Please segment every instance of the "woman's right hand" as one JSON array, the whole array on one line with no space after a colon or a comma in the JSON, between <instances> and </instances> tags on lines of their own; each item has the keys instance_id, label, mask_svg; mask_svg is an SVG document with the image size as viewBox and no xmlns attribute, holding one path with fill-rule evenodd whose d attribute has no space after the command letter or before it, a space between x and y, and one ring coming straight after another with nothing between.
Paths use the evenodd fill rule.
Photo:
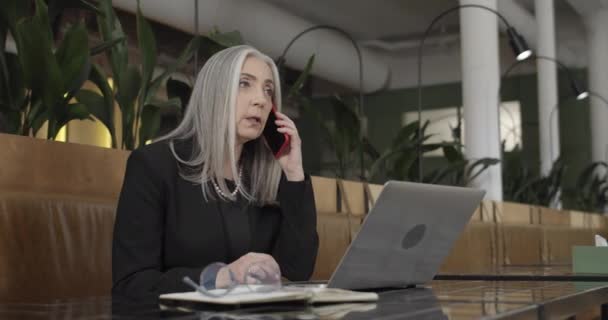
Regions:
<instances>
[{"instance_id":1,"label":"woman's right hand","mask_svg":"<svg viewBox=\"0 0 608 320\"><path fill-rule=\"evenodd\" d=\"M246 277L248 272L259 273L264 273L267 275L274 275L278 276L278 280L280 280L280 268L278 264L272 256L267 254L250 252L242 256L238 259L225 267L221 268L218 272L216 279L216 288L225 288L231 285L230 270L238 283L243 284L247 281Z\"/></svg>"}]
</instances>

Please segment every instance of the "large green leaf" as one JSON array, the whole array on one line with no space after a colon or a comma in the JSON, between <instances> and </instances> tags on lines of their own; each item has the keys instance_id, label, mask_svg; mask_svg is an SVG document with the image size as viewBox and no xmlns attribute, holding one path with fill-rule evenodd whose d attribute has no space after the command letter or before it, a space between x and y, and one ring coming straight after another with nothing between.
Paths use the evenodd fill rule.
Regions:
<instances>
[{"instance_id":1,"label":"large green leaf","mask_svg":"<svg viewBox=\"0 0 608 320\"><path fill-rule=\"evenodd\" d=\"M152 139L156 137L157 133L159 132L161 121L161 108L157 106L151 105L146 105L143 109L141 117L141 125L139 133L139 142L140 146L145 144L145 142Z\"/></svg>"},{"instance_id":2,"label":"large green leaf","mask_svg":"<svg viewBox=\"0 0 608 320\"><path fill-rule=\"evenodd\" d=\"M34 17L36 21L40 23L41 29L40 27L41 34L45 39L45 41L53 42L52 25L48 13L48 8L46 4L43 0L35 0L35 8L36 8Z\"/></svg>"},{"instance_id":3,"label":"large green leaf","mask_svg":"<svg viewBox=\"0 0 608 320\"><path fill-rule=\"evenodd\" d=\"M65 34L64 38L56 53L56 57L62 72L62 76L64 85L64 92L68 93L72 93L81 88L83 84L88 78L91 66L90 55L88 44L88 34L86 28L80 23L69 28Z\"/></svg>"},{"instance_id":4,"label":"large green leaf","mask_svg":"<svg viewBox=\"0 0 608 320\"><path fill-rule=\"evenodd\" d=\"M99 31L104 42L111 41L115 39L127 39L120 22L116 16L113 8L111 0L99 0L99 8L103 14L97 17ZM128 55L127 40L116 43L113 47L105 53L109 59L116 87L120 88L122 86L119 75L126 70L128 63Z\"/></svg>"},{"instance_id":5,"label":"large green leaf","mask_svg":"<svg viewBox=\"0 0 608 320\"><path fill-rule=\"evenodd\" d=\"M50 133L48 138L54 140L62 127L72 120L93 120L90 112L86 105L82 103L74 103L62 106L64 111L61 115L57 120L57 126L53 131L49 131Z\"/></svg>"},{"instance_id":6,"label":"large green leaf","mask_svg":"<svg viewBox=\"0 0 608 320\"><path fill-rule=\"evenodd\" d=\"M124 42L126 38L124 37L120 37L106 41L103 42L95 46L90 49L90 55L93 56L111 49L120 43Z\"/></svg>"},{"instance_id":7,"label":"large green leaf","mask_svg":"<svg viewBox=\"0 0 608 320\"><path fill-rule=\"evenodd\" d=\"M209 57L214 54L226 48L238 45L245 44L239 32L235 31L225 33L221 33L217 30L214 30L206 36L201 37L201 45L199 51L199 58L204 58Z\"/></svg>"},{"instance_id":8,"label":"large green leaf","mask_svg":"<svg viewBox=\"0 0 608 320\"><path fill-rule=\"evenodd\" d=\"M168 98L179 98L182 108L181 112L184 113L187 106L192 92L192 89L187 83L180 81L171 78L167 80L166 85L167 94Z\"/></svg>"},{"instance_id":9,"label":"large green leaf","mask_svg":"<svg viewBox=\"0 0 608 320\"><path fill-rule=\"evenodd\" d=\"M196 50L200 47L201 41L201 37L197 36L190 41L187 46L174 63L168 66L162 74L154 79L150 85L144 103L147 104L152 102L156 95L158 89L167 78L177 70L181 68L187 64L193 56Z\"/></svg>"},{"instance_id":10,"label":"large green leaf","mask_svg":"<svg viewBox=\"0 0 608 320\"><path fill-rule=\"evenodd\" d=\"M42 101L38 99L37 100L33 100L32 105L31 111L28 115L28 122L30 125L33 134L36 135L42 126L49 118L49 109L42 108Z\"/></svg>"},{"instance_id":11,"label":"large green leaf","mask_svg":"<svg viewBox=\"0 0 608 320\"><path fill-rule=\"evenodd\" d=\"M82 89L78 91L75 97L77 101L87 106L90 113L98 119L105 125L109 132L112 137L114 137L114 131L113 118L110 110L108 109L104 99L105 97L94 92L86 89Z\"/></svg>"},{"instance_id":12,"label":"large green leaf","mask_svg":"<svg viewBox=\"0 0 608 320\"><path fill-rule=\"evenodd\" d=\"M395 171L394 168L397 167L403 168L404 167L409 167L412 161L408 160L416 157L416 150L409 146L399 146L399 147L390 149L383 152L376 160L372 165L370 172L370 177L375 177L386 167L393 167L388 171ZM393 161L395 162L392 166L388 165ZM403 157L395 161L394 160L399 157Z\"/></svg>"},{"instance_id":13,"label":"large green leaf","mask_svg":"<svg viewBox=\"0 0 608 320\"><path fill-rule=\"evenodd\" d=\"M442 168L428 175L423 179L425 183L436 184L445 183L451 185L459 185L459 180L462 176L463 171L464 172L468 162L469 161L463 160L457 162L453 162ZM446 181L451 177L452 177L452 181Z\"/></svg>"},{"instance_id":14,"label":"large green leaf","mask_svg":"<svg viewBox=\"0 0 608 320\"><path fill-rule=\"evenodd\" d=\"M340 151L344 153L344 155L353 151L359 145L360 121L356 113L338 96L334 96L330 100L332 107L335 125L335 136L336 148Z\"/></svg>"},{"instance_id":15,"label":"large green leaf","mask_svg":"<svg viewBox=\"0 0 608 320\"><path fill-rule=\"evenodd\" d=\"M141 80L141 75L138 69L134 66L129 66L128 68L122 71L119 75L121 86L117 87L116 98L123 113L123 117L125 117L125 113L129 111L127 108L134 105L135 101L138 96L140 90ZM129 118L127 114L127 118L123 118L123 121Z\"/></svg>"},{"instance_id":16,"label":"large green leaf","mask_svg":"<svg viewBox=\"0 0 608 320\"><path fill-rule=\"evenodd\" d=\"M596 175L598 171L608 169L608 163L602 162L594 162L585 168L579 176L577 180L577 189L584 189L589 187L589 181Z\"/></svg>"},{"instance_id":17,"label":"large green leaf","mask_svg":"<svg viewBox=\"0 0 608 320\"><path fill-rule=\"evenodd\" d=\"M137 115L135 112L135 106L136 100L139 94L141 82L141 76L139 71L136 67L129 65L126 69L121 72L119 76L121 86L117 88L116 99L122 113L122 131L123 143L122 145L128 149L133 149L135 146L135 139L133 133L134 131L135 119Z\"/></svg>"},{"instance_id":18,"label":"large green leaf","mask_svg":"<svg viewBox=\"0 0 608 320\"><path fill-rule=\"evenodd\" d=\"M307 80L310 74L315 59L315 55L314 54L309 57L309 58L304 69L288 92L287 99L290 99L300 92Z\"/></svg>"},{"instance_id":19,"label":"large green leaf","mask_svg":"<svg viewBox=\"0 0 608 320\"><path fill-rule=\"evenodd\" d=\"M7 34L8 30L6 26L0 23L0 112L3 110L7 110L13 107L12 96L9 87L9 73L6 58L6 54L5 46Z\"/></svg>"},{"instance_id":20,"label":"large green leaf","mask_svg":"<svg viewBox=\"0 0 608 320\"><path fill-rule=\"evenodd\" d=\"M418 129L418 121L414 121L401 128L396 135L392 142L392 146L395 148L401 145L411 143L412 140L415 136Z\"/></svg>"},{"instance_id":21,"label":"large green leaf","mask_svg":"<svg viewBox=\"0 0 608 320\"><path fill-rule=\"evenodd\" d=\"M374 161L380 157L381 155L379 151L372 145L368 138L364 137L362 140L362 144L364 151L364 153L368 155L371 160Z\"/></svg>"},{"instance_id":22,"label":"large green leaf","mask_svg":"<svg viewBox=\"0 0 608 320\"><path fill-rule=\"evenodd\" d=\"M483 158L477 160L467 168L466 174L466 178L465 185L476 178L488 168L494 165L497 165L500 161L499 159L491 158Z\"/></svg>"},{"instance_id":23,"label":"large green leaf","mask_svg":"<svg viewBox=\"0 0 608 320\"><path fill-rule=\"evenodd\" d=\"M2 128L0 128L0 132L8 133L13 134L20 134L19 129L20 131L21 114L16 111L8 110L8 107L3 107L4 111L0 111L0 118L3 118L3 123L0 124L0 127L5 126Z\"/></svg>"},{"instance_id":24,"label":"large green leaf","mask_svg":"<svg viewBox=\"0 0 608 320\"><path fill-rule=\"evenodd\" d=\"M179 114L182 108L180 98L172 98L167 100L156 100L151 104L146 106L142 112L141 125L139 132L139 145L142 146L148 141L158 137L160 130L163 115L171 114L172 115Z\"/></svg>"},{"instance_id":25,"label":"large green leaf","mask_svg":"<svg viewBox=\"0 0 608 320\"><path fill-rule=\"evenodd\" d=\"M37 0L37 12L35 16L23 19L16 25L17 35L17 47L26 85L34 92L38 92L44 102L45 107L51 108L62 98L64 85L62 81L60 69L53 52L48 22L48 16L46 16L46 6L42 0Z\"/></svg>"},{"instance_id":26,"label":"large green leaf","mask_svg":"<svg viewBox=\"0 0 608 320\"><path fill-rule=\"evenodd\" d=\"M0 102L4 106L0 110L5 110L20 111L25 101L26 97L25 84L24 85L23 75L19 59L17 56L11 53L5 52L4 54L0 54L0 64L3 64L2 68L4 73L3 78L5 79L0 81L4 84L0 86L1 90L0 94Z\"/></svg>"},{"instance_id":27,"label":"large green leaf","mask_svg":"<svg viewBox=\"0 0 608 320\"><path fill-rule=\"evenodd\" d=\"M109 131L112 139L112 147L116 147L116 137L114 123L114 99L113 92L108 83L106 75L100 67L96 65L92 66L89 78L99 89L103 98L104 110L105 111L91 110L97 118L101 120L105 124ZM106 119L107 119L107 123L95 113L104 114L100 115Z\"/></svg>"},{"instance_id":28,"label":"large green leaf","mask_svg":"<svg viewBox=\"0 0 608 320\"><path fill-rule=\"evenodd\" d=\"M575 195L580 210L604 212L605 208L608 203L608 196L604 191L608 185L607 176L605 172L608 168L608 163L604 162L594 162L585 168L579 176L577 180Z\"/></svg>"},{"instance_id":29,"label":"large green leaf","mask_svg":"<svg viewBox=\"0 0 608 320\"><path fill-rule=\"evenodd\" d=\"M66 124L72 120L93 120L90 112L85 104L81 103L73 103L67 105L67 110L66 117L61 125L62 126Z\"/></svg>"},{"instance_id":30,"label":"large green leaf","mask_svg":"<svg viewBox=\"0 0 608 320\"><path fill-rule=\"evenodd\" d=\"M30 5L30 1L18 0L2 0L0 3L0 26L5 26L14 36L15 32L15 28L18 20L26 15L28 10L28 6Z\"/></svg>"},{"instance_id":31,"label":"large green leaf","mask_svg":"<svg viewBox=\"0 0 608 320\"><path fill-rule=\"evenodd\" d=\"M453 146L444 146L443 148L443 152L445 157L448 161L448 162L453 163L465 160L463 154Z\"/></svg>"},{"instance_id":32,"label":"large green leaf","mask_svg":"<svg viewBox=\"0 0 608 320\"><path fill-rule=\"evenodd\" d=\"M239 31L233 31L222 33L216 29L209 33L208 38L214 42L226 48L241 45L245 43Z\"/></svg>"},{"instance_id":33,"label":"large green leaf","mask_svg":"<svg viewBox=\"0 0 608 320\"><path fill-rule=\"evenodd\" d=\"M141 11L140 5L140 1L138 0L137 3L138 4L136 17L137 23L137 33L139 50L141 57L141 69L142 75L141 79L142 83L141 87L145 98L148 86L151 81L156 63L157 52L156 41L152 30L149 24L144 17Z\"/></svg>"}]
</instances>

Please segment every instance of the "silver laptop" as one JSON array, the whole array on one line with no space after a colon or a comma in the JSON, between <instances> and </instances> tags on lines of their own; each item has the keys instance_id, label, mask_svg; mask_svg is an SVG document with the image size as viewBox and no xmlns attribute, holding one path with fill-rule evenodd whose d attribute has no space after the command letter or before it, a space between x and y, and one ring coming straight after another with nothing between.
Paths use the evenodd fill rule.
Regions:
<instances>
[{"instance_id":1,"label":"silver laptop","mask_svg":"<svg viewBox=\"0 0 608 320\"><path fill-rule=\"evenodd\" d=\"M389 181L385 185L372 210L368 213L360 230L352 242L329 281L326 287L348 289L366 289L409 286L426 283L432 280L485 194L485 191L468 188L433 185L395 181Z\"/></svg>"}]
</instances>

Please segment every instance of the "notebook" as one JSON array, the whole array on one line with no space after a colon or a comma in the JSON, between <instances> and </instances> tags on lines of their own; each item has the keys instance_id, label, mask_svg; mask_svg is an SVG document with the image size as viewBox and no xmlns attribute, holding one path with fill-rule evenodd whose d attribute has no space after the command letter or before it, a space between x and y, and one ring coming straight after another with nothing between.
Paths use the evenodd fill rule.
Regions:
<instances>
[{"instance_id":1,"label":"notebook","mask_svg":"<svg viewBox=\"0 0 608 320\"><path fill-rule=\"evenodd\" d=\"M371 292L359 292L341 289L318 287L314 288L300 287L285 287L279 290L270 292L254 292L246 286L239 286L226 295L221 297L214 297L203 294L197 291L164 294L159 296L161 300L165 300L206 303L210 304L227 305L261 304L266 303L289 302L303 302L312 304L319 303L365 302L372 302L378 300L378 294Z\"/></svg>"}]
</instances>

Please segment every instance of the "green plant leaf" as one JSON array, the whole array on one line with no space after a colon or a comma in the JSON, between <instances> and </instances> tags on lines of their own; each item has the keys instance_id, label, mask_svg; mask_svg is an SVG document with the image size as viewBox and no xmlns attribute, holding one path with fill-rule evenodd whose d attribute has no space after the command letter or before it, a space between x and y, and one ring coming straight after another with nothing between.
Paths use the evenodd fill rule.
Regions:
<instances>
[{"instance_id":1,"label":"green plant leaf","mask_svg":"<svg viewBox=\"0 0 608 320\"><path fill-rule=\"evenodd\" d=\"M203 58L207 58L211 56L219 51L232 46L245 44L239 32L235 31L226 33L221 33L215 29L207 35L201 37L201 43L199 51L199 59Z\"/></svg>"},{"instance_id":2,"label":"green plant leaf","mask_svg":"<svg viewBox=\"0 0 608 320\"><path fill-rule=\"evenodd\" d=\"M418 129L418 121L414 121L401 128L396 135L392 142L392 146L395 148L405 143L410 143L411 141L415 136Z\"/></svg>"},{"instance_id":3,"label":"green plant leaf","mask_svg":"<svg viewBox=\"0 0 608 320\"><path fill-rule=\"evenodd\" d=\"M452 162L447 166L435 171L428 175L424 177L423 182L433 184L438 184L452 176L453 180L446 184L453 185L464 185L463 181L461 181L461 177L468 163L468 160L460 160L462 161Z\"/></svg>"},{"instance_id":4,"label":"green plant leaf","mask_svg":"<svg viewBox=\"0 0 608 320\"><path fill-rule=\"evenodd\" d=\"M140 1L138 0L137 3L138 4L136 17L137 21L137 33L139 49L141 57L141 69L142 75L141 79L142 83L141 87L144 91L144 96L148 85L151 81L156 63L157 52L156 41L150 25L141 12Z\"/></svg>"},{"instance_id":5,"label":"green plant leaf","mask_svg":"<svg viewBox=\"0 0 608 320\"><path fill-rule=\"evenodd\" d=\"M158 108L161 112L162 113L175 113L180 112L182 107L180 99L176 97L165 100L154 100L151 105L152 105Z\"/></svg>"},{"instance_id":6,"label":"green plant leaf","mask_svg":"<svg viewBox=\"0 0 608 320\"><path fill-rule=\"evenodd\" d=\"M141 82L141 76L139 71L136 67L129 65L127 69L123 70L119 76L121 86L117 88L116 99L122 113L122 133L123 141L122 146L123 146L130 150L135 147L135 140L133 135L134 125L136 115L135 110L135 106L136 100L139 94Z\"/></svg>"},{"instance_id":7,"label":"green plant leaf","mask_svg":"<svg viewBox=\"0 0 608 320\"><path fill-rule=\"evenodd\" d=\"M119 75L121 86L117 88L116 99L123 113L123 116L125 116L126 108L129 106L133 106L138 95L140 90L141 80L141 75L138 69L134 66L130 66Z\"/></svg>"},{"instance_id":8,"label":"green plant leaf","mask_svg":"<svg viewBox=\"0 0 608 320\"><path fill-rule=\"evenodd\" d=\"M10 30L11 34L15 35L15 32L17 21L28 14L28 7L31 3L30 1L18 0L2 0L0 3L0 26L4 26Z\"/></svg>"},{"instance_id":9,"label":"green plant leaf","mask_svg":"<svg viewBox=\"0 0 608 320\"><path fill-rule=\"evenodd\" d=\"M36 0L36 14L35 16L22 19L16 26L17 36L17 45L25 83L31 90L42 98L45 107L52 108L63 96L63 90L64 86L61 75L60 69L53 53L52 40L50 34L50 29L46 12L46 6L42 0Z\"/></svg>"},{"instance_id":10,"label":"green plant leaf","mask_svg":"<svg viewBox=\"0 0 608 320\"><path fill-rule=\"evenodd\" d=\"M67 105L67 110L66 115L65 122L61 124L60 128L67 123L72 120L89 120L93 121L94 120L91 116L91 113L85 104L81 103L73 103Z\"/></svg>"},{"instance_id":11,"label":"green plant leaf","mask_svg":"<svg viewBox=\"0 0 608 320\"><path fill-rule=\"evenodd\" d=\"M35 116L31 124L32 132L35 136L42 127L42 126L49 118L48 114L48 110L44 110L39 114Z\"/></svg>"},{"instance_id":12,"label":"green plant leaf","mask_svg":"<svg viewBox=\"0 0 608 320\"><path fill-rule=\"evenodd\" d=\"M107 107L104 96L98 94L92 91L84 89L78 91L75 97L79 103L81 103L87 107L89 112L106 126L109 132L112 137L114 136L114 131L113 120L112 115Z\"/></svg>"},{"instance_id":13,"label":"green plant leaf","mask_svg":"<svg viewBox=\"0 0 608 320\"><path fill-rule=\"evenodd\" d=\"M53 42L53 36L51 27L52 27L48 14L48 8L43 0L34 0L35 4L35 13L34 18L40 25L41 36L45 38L43 39L51 43Z\"/></svg>"},{"instance_id":14,"label":"green plant leaf","mask_svg":"<svg viewBox=\"0 0 608 320\"><path fill-rule=\"evenodd\" d=\"M167 94L168 98L179 98L182 108L181 112L185 112L185 108L187 107L192 92L192 88L186 83L181 81L169 78L167 81L166 86Z\"/></svg>"},{"instance_id":15,"label":"green plant leaf","mask_svg":"<svg viewBox=\"0 0 608 320\"><path fill-rule=\"evenodd\" d=\"M352 152L357 147L359 138L360 128L360 121L356 113L338 96L333 96L330 100L334 116L336 137L340 141L339 148L347 152Z\"/></svg>"},{"instance_id":16,"label":"green plant leaf","mask_svg":"<svg viewBox=\"0 0 608 320\"><path fill-rule=\"evenodd\" d=\"M186 65L188 61L192 58L194 54L199 48L201 44L201 37L194 37L188 44L187 46L174 63L168 66L162 74L154 79L150 85L147 95L144 102L147 104L152 102L156 95L158 89L167 78L177 70L182 67Z\"/></svg>"},{"instance_id":17,"label":"green plant leaf","mask_svg":"<svg viewBox=\"0 0 608 320\"><path fill-rule=\"evenodd\" d=\"M90 55L93 56L104 52L108 50L110 50L115 46L125 41L125 37L119 37L111 40L105 41L95 46L90 49Z\"/></svg>"},{"instance_id":18,"label":"green plant leaf","mask_svg":"<svg viewBox=\"0 0 608 320\"><path fill-rule=\"evenodd\" d=\"M500 161L499 159L491 158L483 158L477 160L467 168L466 173L467 181L464 183L467 185L476 178L488 168L499 163Z\"/></svg>"},{"instance_id":19,"label":"green plant leaf","mask_svg":"<svg viewBox=\"0 0 608 320\"><path fill-rule=\"evenodd\" d=\"M410 147L406 146L401 146L394 149L390 149L382 153L373 163L370 172L370 177L376 177L380 173L383 168L388 166L388 163L399 156L406 156L396 161L397 163L391 167L390 171L397 171L393 168L398 167L402 168L407 166L408 163L412 163L408 159L412 157L416 158L416 150Z\"/></svg>"},{"instance_id":20,"label":"green plant leaf","mask_svg":"<svg viewBox=\"0 0 608 320\"><path fill-rule=\"evenodd\" d=\"M217 30L213 30L213 31L209 33L207 37L214 42L226 48L234 46L243 45L244 41L239 31L233 31L222 33Z\"/></svg>"},{"instance_id":21,"label":"green plant leaf","mask_svg":"<svg viewBox=\"0 0 608 320\"><path fill-rule=\"evenodd\" d=\"M145 144L145 142L154 138L155 138L160 129L161 119L161 108L157 106L151 105L146 105L143 109L141 117L141 125L139 135L139 145L141 146Z\"/></svg>"},{"instance_id":22,"label":"green plant leaf","mask_svg":"<svg viewBox=\"0 0 608 320\"><path fill-rule=\"evenodd\" d=\"M589 183L596 174L597 171L601 169L608 169L608 163L604 162L594 162L585 168L579 176L577 180L577 188L580 189L584 189L588 187Z\"/></svg>"},{"instance_id":23,"label":"green plant leaf","mask_svg":"<svg viewBox=\"0 0 608 320\"><path fill-rule=\"evenodd\" d=\"M290 99L300 92L307 80L310 74L313 65L314 65L315 56L314 54L309 57L309 58L304 69L300 75L298 77L293 85L289 90L287 97L287 99Z\"/></svg>"},{"instance_id":24,"label":"green plant leaf","mask_svg":"<svg viewBox=\"0 0 608 320\"><path fill-rule=\"evenodd\" d=\"M5 126L4 131L5 133L14 134L20 134L21 115L20 113L15 111L9 110L6 109L8 108L2 108L7 111L0 111L0 117L4 117L4 124Z\"/></svg>"},{"instance_id":25,"label":"green plant leaf","mask_svg":"<svg viewBox=\"0 0 608 320\"><path fill-rule=\"evenodd\" d=\"M368 139L364 137L362 140L362 144L364 149L365 154L366 154L374 161L380 157L381 155L378 150L374 147Z\"/></svg>"},{"instance_id":26,"label":"green plant leaf","mask_svg":"<svg viewBox=\"0 0 608 320\"><path fill-rule=\"evenodd\" d=\"M2 104L0 107L0 112L3 110L8 110L14 107L12 95L12 93L9 87L9 72L7 63L6 58L7 53L5 49L6 38L8 30L6 26L0 23L0 104Z\"/></svg>"},{"instance_id":27,"label":"green plant leaf","mask_svg":"<svg viewBox=\"0 0 608 320\"><path fill-rule=\"evenodd\" d=\"M62 76L64 85L64 92L71 93L76 91L81 88L83 84L88 78L91 66L90 55L88 44L88 34L86 29L83 24L78 24L68 29L61 44L56 53L57 61L62 72Z\"/></svg>"},{"instance_id":28,"label":"green plant leaf","mask_svg":"<svg viewBox=\"0 0 608 320\"><path fill-rule=\"evenodd\" d=\"M110 63L115 84L115 87L120 88L121 86L119 75L127 69L128 61L128 57L127 38L117 17L112 6L111 0L100 0L98 5L103 15L97 16L98 26L99 32L103 41L108 42L117 39L125 39L125 41L120 41L113 45L110 50L106 51Z\"/></svg>"},{"instance_id":29,"label":"green plant leaf","mask_svg":"<svg viewBox=\"0 0 608 320\"><path fill-rule=\"evenodd\" d=\"M19 60L17 56L11 53L6 52L3 54L0 53L0 62L4 80L0 80L3 83L0 87L2 91L0 93L0 100L4 106L0 110L9 110L19 112L26 99L26 92L23 78L23 74Z\"/></svg>"},{"instance_id":30,"label":"green plant leaf","mask_svg":"<svg viewBox=\"0 0 608 320\"><path fill-rule=\"evenodd\" d=\"M458 150L453 146L445 146L442 148L445 157L450 163L454 163L465 160L464 155Z\"/></svg>"},{"instance_id":31,"label":"green plant leaf","mask_svg":"<svg viewBox=\"0 0 608 320\"><path fill-rule=\"evenodd\" d=\"M104 111L101 111L91 108L91 112L101 121L105 124L110 133L112 141L112 148L116 147L116 134L114 124L114 96L113 92L108 83L106 75L100 67L96 65L92 66L89 78L99 89L103 98ZM101 116L107 119L107 123L96 113L105 114Z\"/></svg>"},{"instance_id":32,"label":"green plant leaf","mask_svg":"<svg viewBox=\"0 0 608 320\"><path fill-rule=\"evenodd\" d=\"M57 124L56 128L52 129L49 128L49 134L48 139L54 140L62 127L72 120L93 120L88 109L84 104L81 103L65 104L62 109L65 111L61 115L57 120Z\"/></svg>"}]
</instances>

